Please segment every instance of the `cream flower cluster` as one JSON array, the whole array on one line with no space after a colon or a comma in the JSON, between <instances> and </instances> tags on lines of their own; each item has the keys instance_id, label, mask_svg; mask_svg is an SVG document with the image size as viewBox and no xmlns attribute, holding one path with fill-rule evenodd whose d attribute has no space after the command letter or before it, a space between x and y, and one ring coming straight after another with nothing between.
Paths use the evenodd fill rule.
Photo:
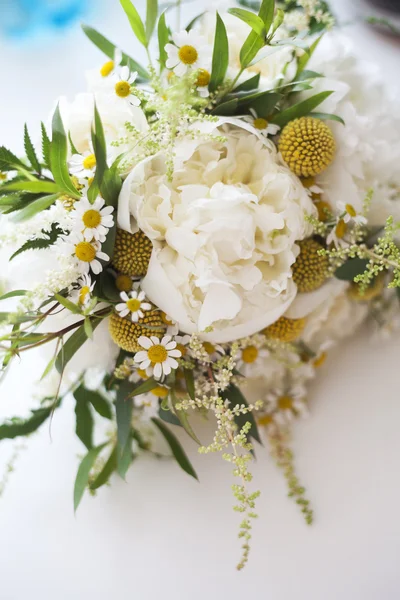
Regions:
<instances>
[{"instance_id":1,"label":"cream flower cluster","mask_svg":"<svg viewBox=\"0 0 400 600\"><path fill-rule=\"evenodd\" d=\"M315 214L313 204L297 177L282 163L273 144L249 125L233 120L230 125L216 127L213 133L223 137L217 140L205 141L203 136L176 146L176 161L172 182L167 177L164 154L158 154L138 164L125 181L120 197L118 215L119 225L127 230L136 225L153 241L154 248L147 274L141 285L149 299L179 324L181 330L187 333L211 331L207 339L219 342L226 342L255 333L279 318L296 296L296 287L291 278L291 267L298 253L297 243L311 232L305 220L305 214Z\"/></svg>"}]
</instances>

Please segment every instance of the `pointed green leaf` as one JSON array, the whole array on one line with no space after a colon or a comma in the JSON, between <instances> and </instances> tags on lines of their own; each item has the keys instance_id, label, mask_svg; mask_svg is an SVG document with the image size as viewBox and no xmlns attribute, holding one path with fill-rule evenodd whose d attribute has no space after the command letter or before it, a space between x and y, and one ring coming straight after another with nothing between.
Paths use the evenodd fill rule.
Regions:
<instances>
[{"instance_id":1,"label":"pointed green leaf","mask_svg":"<svg viewBox=\"0 0 400 600\"><path fill-rule=\"evenodd\" d=\"M288 122L300 117L308 115L311 111L333 93L332 91L325 91L314 95L286 109L274 116L270 121L282 127L288 123Z\"/></svg>"},{"instance_id":2,"label":"pointed green leaf","mask_svg":"<svg viewBox=\"0 0 400 600\"><path fill-rule=\"evenodd\" d=\"M120 453L117 453L117 466L116 470L119 476L123 479L125 479L126 474L131 464L133 459L132 446L132 437L130 434L123 449L122 447Z\"/></svg>"},{"instance_id":3,"label":"pointed green leaf","mask_svg":"<svg viewBox=\"0 0 400 600\"><path fill-rule=\"evenodd\" d=\"M32 167L37 173L41 174L41 167L37 157L35 149L33 145L28 131L27 125L25 122L24 129L24 146L26 155Z\"/></svg>"},{"instance_id":4,"label":"pointed green leaf","mask_svg":"<svg viewBox=\"0 0 400 600\"><path fill-rule=\"evenodd\" d=\"M86 333L82 324L67 340L63 345L60 350L57 356L55 364L56 368L59 373L62 373L66 365L80 348L87 340ZM92 326L94 330L100 323L102 319L96 318L92 318Z\"/></svg>"},{"instance_id":5,"label":"pointed green leaf","mask_svg":"<svg viewBox=\"0 0 400 600\"><path fill-rule=\"evenodd\" d=\"M307 65L310 59L317 47L323 36L324 35L321 35L312 43L309 49L308 53L304 53L302 56L297 59L297 69L295 77L296 81L297 80Z\"/></svg>"},{"instance_id":6,"label":"pointed green leaf","mask_svg":"<svg viewBox=\"0 0 400 600\"><path fill-rule=\"evenodd\" d=\"M86 35L94 45L106 55L109 59L113 60L116 48L116 46L96 30L86 25L82 25L82 29ZM122 52L122 57L121 66L127 65L131 72L137 71L139 77L137 81L150 79L149 73L137 62L126 54Z\"/></svg>"},{"instance_id":7,"label":"pointed green leaf","mask_svg":"<svg viewBox=\"0 0 400 600\"><path fill-rule=\"evenodd\" d=\"M171 399L171 402L175 413L180 423L187 433L196 443L200 445L201 443L196 435L193 430L189 422L187 414L184 410L178 410L176 407L178 401L173 391L172 390L170 395Z\"/></svg>"},{"instance_id":8,"label":"pointed green leaf","mask_svg":"<svg viewBox=\"0 0 400 600\"><path fill-rule=\"evenodd\" d=\"M126 400L124 391L120 388L117 393L117 398L115 403L116 411L117 433L117 461L119 462L124 452L127 442L131 435L132 403L130 400Z\"/></svg>"},{"instance_id":9,"label":"pointed green leaf","mask_svg":"<svg viewBox=\"0 0 400 600\"><path fill-rule=\"evenodd\" d=\"M237 98L234 98L230 100L217 105L212 111L212 114L215 115L226 116L230 116L234 115L238 107L239 102Z\"/></svg>"},{"instance_id":10,"label":"pointed green leaf","mask_svg":"<svg viewBox=\"0 0 400 600\"><path fill-rule=\"evenodd\" d=\"M139 42L147 48L148 42L146 36L145 28L141 18L135 7L130 0L120 0L120 3L125 12L127 16L132 29L137 38Z\"/></svg>"},{"instance_id":11,"label":"pointed green leaf","mask_svg":"<svg viewBox=\"0 0 400 600\"><path fill-rule=\"evenodd\" d=\"M262 37L266 34L264 23L260 17L254 13L241 8L230 8L227 12L236 17L240 19L251 27L255 33Z\"/></svg>"},{"instance_id":12,"label":"pointed green leaf","mask_svg":"<svg viewBox=\"0 0 400 600\"><path fill-rule=\"evenodd\" d=\"M49 407L37 409L32 411L31 416L26 419L16 418L0 425L0 440L5 439L13 439L17 437L29 435L38 429L50 416L54 410L54 406L49 406ZM56 406L60 406L58 402Z\"/></svg>"},{"instance_id":13,"label":"pointed green leaf","mask_svg":"<svg viewBox=\"0 0 400 600\"><path fill-rule=\"evenodd\" d=\"M48 208L55 203L59 196L59 194L52 194L50 195L43 196L34 201L29 204L24 208L17 213L13 218L14 223L21 222L30 219L38 213Z\"/></svg>"},{"instance_id":14,"label":"pointed green leaf","mask_svg":"<svg viewBox=\"0 0 400 600\"><path fill-rule=\"evenodd\" d=\"M92 448L93 444L93 418L88 400L86 398L83 394L76 396L74 392L74 396L76 401L75 407L76 423L76 432L77 436L82 442L88 450Z\"/></svg>"},{"instance_id":15,"label":"pointed green leaf","mask_svg":"<svg viewBox=\"0 0 400 600\"><path fill-rule=\"evenodd\" d=\"M194 379L193 370L191 369L184 369L184 374L186 385L187 390L190 397L193 401L195 398L195 390Z\"/></svg>"},{"instance_id":16,"label":"pointed green leaf","mask_svg":"<svg viewBox=\"0 0 400 600\"><path fill-rule=\"evenodd\" d=\"M147 42L150 42L154 29L157 20L158 10L158 0L147 0L146 7L146 36Z\"/></svg>"},{"instance_id":17,"label":"pointed green leaf","mask_svg":"<svg viewBox=\"0 0 400 600\"><path fill-rule=\"evenodd\" d=\"M158 386L160 384L153 378L149 378L138 385L134 388L126 398L126 400L127 400L134 397L135 396L146 393L152 390Z\"/></svg>"},{"instance_id":18,"label":"pointed green leaf","mask_svg":"<svg viewBox=\"0 0 400 600\"><path fill-rule=\"evenodd\" d=\"M50 181L18 181L5 184L2 187L2 191L25 191L40 194L38 193L55 194L59 193L63 190L55 183Z\"/></svg>"},{"instance_id":19,"label":"pointed green leaf","mask_svg":"<svg viewBox=\"0 0 400 600\"><path fill-rule=\"evenodd\" d=\"M80 194L73 184L68 171L67 158L67 154L68 150L67 145L67 139L58 105L54 113L52 124L52 140L50 146L50 161L52 173L55 181L66 193L74 198L80 199Z\"/></svg>"},{"instance_id":20,"label":"pointed green leaf","mask_svg":"<svg viewBox=\"0 0 400 600\"><path fill-rule=\"evenodd\" d=\"M82 384L74 393L75 398L83 398L92 405L96 412L103 417L111 420L113 415L112 409L108 401L98 392L91 390L86 389Z\"/></svg>"},{"instance_id":21,"label":"pointed green leaf","mask_svg":"<svg viewBox=\"0 0 400 600\"><path fill-rule=\"evenodd\" d=\"M236 87L233 91L235 93L239 92L252 90L258 88L260 79L260 73L258 73L252 77Z\"/></svg>"},{"instance_id":22,"label":"pointed green leaf","mask_svg":"<svg viewBox=\"0 0 400 600\"><path fill-rule=\"evenodd\" d=\"M28 250L46 249L55 243L55 242L62 233L62 229L59 229L57 225L53 223L52 228L50 232L46 232L46 238L41 238L37 239L29 240L10 257L10 261L20 254Z\"/></svg>"},{"instance_id":23,"label":"pointed green leaf","mask_svg":"<svg viewBox=\"0 0 400 600\"><path fill-rule=\"evenodd\" d=\"M248 66L260 50L265 44L265 40L252 30L246 39L240 51L240 62L243 69ZM262 1L258 15L264 23L266 33L268 33L272 23L274 15L274 0L264 0Z\"/></svg>"},{"instance_id":24,"label":"pointed green leaf","mask_svg":"<svg viewBox=\"0 0 400 600\"><path fill-rule=\"evenodd\" d=\"M189 32L194 26L198 20L202 18L204 16L205 12L203 12L193 18L186 27L185 29Z\"/></svg>"},{"instance_id":25,"label":"pointed green leaf","mask_svg":"<svg viewBox=\"0 0 400 600\"><path fill-rule=\"evenodd\" d=\"M166 441L171 450L174 457L182 469L187 473L196 479L198 479L198 477L182 446L176 437L164 423L159 419L154 416L151 420L156 426Z\"/></svg>"},{"instance_id":26,"label":"pointed green leaf","mask_svg":"<svg viewBox=\"0 0 400 600\"><path fill-rule=\"evenodd\" d=\"M158 26L158 34L159 54L159 58L160 68L162 71L165 67L168 55L165 49L165 45L169 42L169 33L168 28L166 24L166 20L165 16L166 12L165 10L161 15L159 19Z\"/></svg>"},{"instance_id":27,"label":"pointed green leaf","mask_svg":"<svg viewBox=\"0 0 400 600\"><path fill-rule=\"evenodd\" d=\"M107 444L107 442L96 447L91 449L85 456L81 462L78 469L75 481L74 490L74 511L76 511L81 501L86 487L87 487L89 478L90 472L97 458L101 451Z\"/></svg>"},{"instance_id":28,"label":"pointed green leaf","mask_svg":"<svg viewBox=\"0 0 400 600\"><path fill-rule=\"evenodd\" d=\"M44 124L41 122L42 145L42 152L44 164L49 168L50 168L50 147L51 143Z\"/></svg>"},{"instance_id":29,"label":"pointed green leaf","mask_svg":"<svg viewBox=\"0 0 400 600\"><path fill-rule=\"evenodd\" d=\"M24 296L27 292L27 290L15 290L5 294L0 297L0 301L3 300L9 299L10 298Z\"/></svg>"},{"instance_id":30,"label":"pointed green leaf","mask_svg":"<svg viewBox=\"0 0 400 600\"><path fill-rule=\"evenodd\" d=\"M229 61L229 48L227 34L225 25L218 12L216 14L216 26L213 52L211 78L209 84L209 89L212 93L223 83L226 73Z\"/></svg>"},{"instance_id":31,"label":"pointed green leaf","mask_svg":"<svg viewBox=\"0 0 400 600\"><path fill-rule=\"evenodd\" d=\"M109 457L99 474L95 479L90 485L90 490L95 490L106 484L108 482L111 475L116 469L117 465L117 450L115 446L111 452Z\"/></svg>"},{"instance_id":32,"label":"pointed green leaf","mask_svg":"<svg viewBox=\"0 0 400 600\"><path fill-rule=\"evenodd\" d=\"M322 120L333 120L345 125L345 121L339 116L334 114L325 113L317 112L311 112L309 116Z\"/></svg>"},{"instance_id":33,"label":"pointed green leaf","mask_svg":"<svg viewBox=\"0 0 400 600\"><path fill-rule=\"evenodd\" d=\"M164 409L162 405L161 405L159 409L158 415L164 422L181 427L183 427L181 423L174 413L168 408L169 409Z\"/></svg>"},{"instance_id":34,"label":"pointed green leaf","mask_svg":"<svg viewBox=\"0 0 400 600\"><path fill-rule=\"evenodd\" d=\"M67 309L74 314L81 314L81 310L78 306L68 299L58 294L55 294L55 299L63 306Z\"/></svg>"},{"instance_id":35,"label":"pointed green leaf","mask_svg":"<svg viewBox=\"0 0 400 600\"><path fill-rule=\"evenodd\" d=\"M0 148L0 171L5 172L14 170L22 168L23 169L27 169L26 165L9 150L2 145Z\"/></svg>"}]
</instances>

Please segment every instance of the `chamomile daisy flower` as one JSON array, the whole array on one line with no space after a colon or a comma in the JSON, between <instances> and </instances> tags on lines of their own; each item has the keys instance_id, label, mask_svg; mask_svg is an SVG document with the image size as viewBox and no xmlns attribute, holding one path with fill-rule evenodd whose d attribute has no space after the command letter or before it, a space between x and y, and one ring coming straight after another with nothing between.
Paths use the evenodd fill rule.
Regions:
<instances>
[{"instance_id":1,"label":"chamomile daisy flower","mask_svg":"<svg viewBox=\"0 0 400 600\"><path fill-rule=\"evenodd\" d=\"M120 68L119 76L113 80L113 84L114 88L113 92L116 97L121 101L123 101L131 106L139 106L141 102L139 98L133 93L132 87L139 73L135 72L131 73L128 67L125 66Z\"/></svg>"},{"instance_id":2,"label":"chamomile daisy flower","mask_svg":"<svg viewBox=\"0 0 400 600\"><path fill-rule=\"evenodd\" d=\"M134 357L135 362L139 364L140 369L146 370L147 374L158 380L170 374L173 369L177 369L179 365L176 359L181 357L181 352L177 349L177 345L171 336L165 336L160 340L155 336L140 336L138 340L139 345L145 350L137 352Z\"/></svg>"},{"instance_id":3,"label":"chamomile daisy flower","mask_svg":"<svg viewBox=\"0 0 400 600\"><path fill-rule=\"evenodd\" d=\"M254 109L250 108L250 115L244 117L244 120L249 123L262 134L267 137L269 135L275 135L281 129L278 125L268 122L265 118L259 117Z\"/></svg>"},{"instance_id":4,"label":"chamomile daisy flower","mask_svg":"<svg viewBox=\"0 0 400 600\"><path fill-rule=\"evenodd\" d=\"M145 293L141 291L132 290L129 295L125 292L120 293L120 297L123 302L116 305L116 309L121 317L125 317L129 315L132 322L138 322L139 319L144 317L144 312L142 311L147 311L151 309L151 304L145 301L146 300Z\"/></svg>"},{"instance_id":5,"label":"chamomile daisy flower","mask_svg":"<svg viewBox=\"0 0 400 600\"><path fill-rule=\"evenodd\" d=\"M69 172L73 175L79 178L91 178L94 176L96 167L96 157L91 151L87 151L82 154L73 154L68 164L69 168Z\"/></svg>"},{"instance_id":6,"label":"chamomile daisy flower","mask_svg":"<svg viewBox=\"0 0 400 600\"><path fill-rule=\"evenodd\" d=\"M210 82L211 78L210 71L204 68L199 68L198 75L196 81L196 88L199 95L204 98L209 97L209 90L208 86Z\"/></svg>"},{"instance_id":7,"label":"chamomile daisy flower","mask_svg":"<svg viewBox=\"0 0 400 600\"><path fill-rule=\"evenodd\" d=\"M91 297L95 285L95 281L93 283L89 274L86 273L81 276L77 282L78 288L74 292L74 296L76 297L76 301L80 306L84 308L90 303Z\"/></svg>"},{"instance_id":8,"label":"chamomile daisy flower","mask_svg":"<svg viewBox=\"0 0 400 600\"><path fill-rule=\"evenodd\" d=\"M191 351L189 346L191 338L191 336L189 335L176 335L174 338L177 344L177 348L181 353L182 358L186 358L191 355Z\"/></svg>"},{"instance_id":9,"label":"chamomile daisy flower","mask_svg":"<svg viewBox=\"0 0 400 600\"><path fill-rule=\"evenodd\" d=\"M190 69L198 69L203 67L208 61L210 53L210 49L204 37L192 30L188 31L184 30L172 35L173 44L169 43L164 46L168 56L166 63L167 68L173 70L177 76L182 76Z\"/></svg>"},{"instance_id":10,"label":"chamomile daisy flower","mask_svg":"<svg viewBox=\"0 0 400 600\"><path fill-rule=\"evenodd\" d=\"M141 394L133 398L133 403L135 408L141 409L142 416L145 420L149 420L153 417L158 416L159 408L159 397L153 394Z\"/></svg>"},{"instance_id":11,"label":"chamomile daisy flower","mask_svg":"<svg viewBox=\"0 0 400 600\"><path fill-rule=\"evenodd\" d=\"M76 208L74 212L74 216L76 220L76 227L78 231L83 233L85 240L90 241L94 239L104 243L109 230L114 224L112 213L114 209L109 206L105 206L104 200L99 196L92 205L87 198L83 198L76 204Z\"/></svg>"},{"instance_id":12,"label":"chamomile daisy flower","mask_svg":"<svg viewBox=\"0 0 400 600\"><path fill-rule=\"evenodd\" d=\"M267 396L267 412L272 415L273 419L277 425L287 425L291 423L296 416L306 416L308 412L306 394L304 386L300 384L294 384L287 390L277 389L272 393Z\"/></svg>"},{"instance_id":13,"label":"chamomile daisy flower","mask_svg":"<svg viewBox=\"0 0 400 600\"><path fill-rule=\"evenodd\" d=\"M339 218L336 224L332 229L326 238L326 242L329 247L332 244L334 244L336 248L339 248L348 246L348 242L344 239L347 232L347 223L341 218Z\"/></svg>"},{"instance_id":14,"label":"chamomile daisy flower","mask_svg":"<svg viewBox=\"0 0 400 600\"><path fill-rule=\"evenodd\" d=\"M258 344L249 343L248 345L240 349L236 357L237 363L237 367L240 373L246 377L254 377L262 374L265 365L264 359L268 357L270 353L266 348L259 347Z\"/></svg>"},{"instance_id":15,"label":"chamomile daisy flower","mask_svg":"<svg viewBox=\"0 0 400 600\"><path fill-rule=\"evenodd\" d=\"M103 269L103 266L100 261L109 261L110 257L105 253L101 251L101 244L95 240L90 242L86 240L83 234L79 234L74 232L64 239L65 244L63 248L65 254L70 254L75 260L78 271L82 274L89 273L90 269L96 275L100 273Z\"/></svg>"},{"instance_id":16,"label":"chamomile daisy flower","mask_svg":"<svg viewBox=\"0 0 400 600\"><path fill-rule=\"evenodd\" d=\"M341 201L337 201L337 208L341 213L341 217L346 224L352 221L357 224L361 225L367 223L367 219L362 215L358 214L352 204L345 203Z\"/></svg>"}]
</instances>

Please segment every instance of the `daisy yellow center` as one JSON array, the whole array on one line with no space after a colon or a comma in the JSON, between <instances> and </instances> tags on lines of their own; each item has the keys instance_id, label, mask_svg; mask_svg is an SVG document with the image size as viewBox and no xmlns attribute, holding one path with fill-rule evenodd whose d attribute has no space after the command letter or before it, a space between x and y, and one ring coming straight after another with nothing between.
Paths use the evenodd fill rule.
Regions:
<instances>
[{"instance_id":1,"label":"daisy yellow center","mask_svg":"<svg viewBox=\"0 0 400 600\"><path fill-rule=\"evenodd\" d=\"M165 398L168 396L169 390L166 388L162 386L158 386L151 390L151 392L152 394L159 398Z\"/></svg>"},{"instance_id":2,"label":"daisy yellow center","mask_svg":"<svg viewBox=\"0 0 400 600\"><path fill-rule=\"evenodd\" d=\"M92 209L90 209L83 214L82 219L83 222L86 228L94 228L98 227L101 223L101 215L99 211Z\"/></svg>"},{"instance_id":3,"label":"daisy yellow center","mask_svg":"<svg viewBox=\"0 0 400 600\"><path fill-rule=\"evenodd\" d=\"M75 254L77 258L81 261L90 263L95 259L96 255L96 249L91 243L87 242L79 242L75 248Z\"/></svg>"},{"instance_id":4,"label":"daisy yellow center","mask_svg":"<svg viewBox=\"0 0 400 600\"><path fill-rule=\"evenodd\" d=\"M346 232L347 228L347 226L343 219L340 219L336 226L335 231L337 238L342 239L344 236Z\"/></svg>"},{"instance_id":5,"label":"daisy yellow center","mask_svg":"<svg viewBox=\"0 0 400 600\"><path fill-rule=\"evenodd\" d=\"M301 180L303 187L304 187L308 189L315 185L315 178L313 177L303 177Z\"/></svg>"},{"instance_id":6,"label":"daisy yellow center","mask_svg":"<svg viewBox=\"0 0 400 600\"><path fill-rule=\"evenodd\" d=\"M131 299L129 299L126 303L127 307L132 313L136 312L140 309L141 305L141 304L140 300L133 298Z\"/></svg>"},{"instance_id":7,"label":"daisy yellow center","mask_svg":"<svg viewBox=\"0 0 400 600\"><path fill-rule=\"evenodd\" d=\"M176 347L176 349L180 351L182 357L186 355L187 351L186 347L183 344L179 343L178 343Z\"/></svg>"},{"instance_id":8,"label":"daisy yellow center","mask_svg":"<svg viewBox=\"0 0 400 600\"><path fill-rule=\"evenodd\" d=\"M262 426L266 426L270 425L273 421L273 416L268 414L263 416L258 419L258 425Z\"/></svg>"},{"instance_id":9,"label":"daisy yellow center","mask_svg":"<svg viewBox=\"0 0 400 600\"><path fill-rule=\"evenodd\" d=\"M137 369L137 373L140 378L144 379L148 379L148 376L145 370L141 369Z\"/></svg>"},{"instance_id":10,"label":"daisy yellow center","mask_svg":"<svg viewBox=\"0 0 400 600\"><path fill-rule=\"evenodd\" d=\"M355 209L354 208L351 204L346 204L345 207L346 211L350 216L354 218L357 214Z\"/></svg>"},{"instance_id":11,"label":"daisy yellow center","mask_svg":"<svg viewBox=\"0 0 400 600\"><path fill-rule=\"evenodd\" d=\"M100 75L101 73L102 77L106 77L113 71L114 67L114 61L110 60L111 61L108 61L102 66L100 70Z\"/></svg>"},{"instance_id":12,"label":"daisy yellow center","mask_svg":"<svg viewBox=\"0 0 400 600\"><path fill-rule=\"evenodd\" d=\"M253 125L256 129L261 130L265 129L268 125L268 123L266 119L262 118L257 118L253 120Z\"/></svg>"},{"instance_id":13,"label":"daisy yellow center","mask_svg":"<svg viewBox=\"0 0 400 600\"><path fill-rule=\"evenodd\" d=\"M257 359L259 354L258 349L254 346L248 346L242 350L242 361L248 364L254 363Z\"/></svg>"},{"instance_id":14,"label":"daisy yellow center","mask_svg":"<svg viewBox=\"0 0 400 600\"><path fill-rule=\"evenodd\" d=\"M149 348L148 353L148 357L150 361L154 364L158 363L162 363L167 360L168 355L166 350L164 346L160 344L158 344Z\"/></svg>"},{"instance_id":15,"label":"daisy yellow center","mask_svg":"<svg viewBox=\"0 0 400 600\"><path fill-rule=\"evenodd\" d=\"M215 346L209 342L204 342L203 345L203 347L206 353L210 355L212 355L215 351Z\"/></svg>"},{"instance_id":16,"label":"daisy yellow center","mask_svg":"<svg viewBox=\"0 0 400 600\"><path fill-rule=\"evenodd\" d=\"M80 291L79 296L79 302L80 304L84 304L87 296L90 292L90 290L89 286L83 286Z\"/></svg>"},{"instance_id":17,"label":"daisy yellow center","mask_svg":"<svg viewBox=\"0 0 400 600\"><path fill-rule=\"evenodd\" d=\"M196 49L192 46L190 45L184 45L179 49L178 54L180 61L185 64L190 65L194 64L196 61L198 57L198 53Z\"/></svg>"},{"instance_id":18,"label":"daisy yellow center","mask_svg":"<svg viewBox=\"0 0 400 600\"><path fill-rule=\"evenodd\" d=\"M286 396L282 396L279 398L277 403L280 410L291 410L293 407L293 399L289 396L284 395Z\"/></svg>"},{"instance_id":19,"label":"daisy yellow center","mask_svg":"<svg viewBox=\"0 0 400 600\"><path fill-rule=\"evenodd\" d=\"M91 155L86 156L83 161L83 167L86 169L93 169L96 165L96 158L94 154L89 154Z\"/></svg>"},{"instance_id":20,"label":"daisy yellow center","mask_svg":"<svg viewBox=\"0 0 400 600\"><path fill-rule=\"evenodd\" d=\"M199 69L198 76L196 81L196 85L199 87L203 87L208 86L211 76L209 72L207 70L203 69Z\"/></svg>"},{"instance_id":21,"label":"daisy yellow center","mask_svg":"<svg viewBox=\"0 0 400 600\"><path fill-rule=\"evenodd\" d=\"M116 83L115 87L115 91L116 95L122 98L125 98L129 96L131 92L131 88L130 84L126 81L120 81Z\"/></svg>"},{"instance_id":22,"label":"daisy yellow center","mask_svg":"<svg viewBox=\"0 0 400 600\"><path fill-rule=\"evenodd\" d=\"M132 278L127 275L126 275L121 274L116 277L115 283L118 290L122 292L123 291L127 292L131 290L132 286Z\"/></svg>"}]
</instances>

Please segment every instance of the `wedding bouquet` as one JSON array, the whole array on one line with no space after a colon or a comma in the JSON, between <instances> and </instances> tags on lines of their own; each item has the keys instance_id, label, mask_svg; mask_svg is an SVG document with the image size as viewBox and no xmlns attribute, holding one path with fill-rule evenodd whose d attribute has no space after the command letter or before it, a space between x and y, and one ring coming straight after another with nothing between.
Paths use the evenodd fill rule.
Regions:
<instances>
[{"instance_id":1,"label":"wedding bouquet","mask_svg":"<svg viewBox=\"0 0 400 600\"><path fill-rule=\"evenodd\" d=\"M198 445L201 453L218 452L234 467L236 510L242 514L239 536L243 543L239 569L247 562L257 491L250 489L250 465L257 443L267 442L308 524L313 512L295 473L289 442L291 423L308 410L307 385L327 358L330 347L368 320L389 332L399 321L400 251L396 241L400 216L400 121L396 103L372 66L355 58L348 40L338 30L325 2L318 0L263 0L260 4L201 14L185 27L172 29L173 11L158 13L157 0L148 0L145 22L129 0L120 0L137 40L146 49L148 65L142 66L95 30L84 25L84 33L109 59L88 76L89 92L58 103L50 127L42 123L42 148L39 156L25 125L25 159L2 147L0 153L1 246L11 248L8 288L0 300L14 304L8 312L0 312L2 367L6 372L15 358L34 348L51 349L42 379L43 397L27 418L11 418L0 426L0 439L28 436L53 417L65 398L74 398L77 434L86 450L77 472L73 499L76 510L86 489L93 492L108 482L113 472L123 478L134 459L144 451L158 455L162 437L181 468L195 478L196 473L175 433L180 426ZM211 418L216 430L209 445L199 443L193 414Z\"/></svg>"}]
</instances>

